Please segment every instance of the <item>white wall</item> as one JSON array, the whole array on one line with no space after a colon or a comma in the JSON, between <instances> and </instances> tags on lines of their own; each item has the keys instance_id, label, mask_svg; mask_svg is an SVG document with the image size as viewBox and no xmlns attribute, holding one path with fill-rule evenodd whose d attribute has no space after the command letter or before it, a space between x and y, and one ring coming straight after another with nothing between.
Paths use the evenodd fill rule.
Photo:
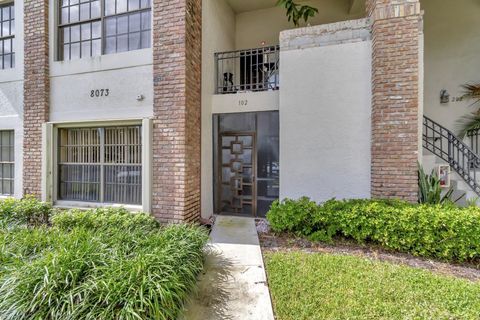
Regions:
<instances>
[{"instance_id":1,"label":"white wall","mask_svg":"<svg viewBox=\"0 0 480 320\"><path fill-rule=\"evenodd\" d=\"M213 214L213 156L212 109L212 100L215 89L215 77L214 52L230 51L235 49L235 14L229 5L223 0L203 0L202 19L203 26L202 35L202 119L201 155L202 157L201 174L201 205L202 217L207 218Z\"/></svg>"},{"instance_id":2,"label":"white wall","mask_svg":"<svg viewBox=\"0 0 480 320\"><path fill-rule=\"evenodd\" d=\"M153 116L153 71L151 63L151 50L148 49L106 56L81 59L76 61L58 62L53 62L51 70L51 92L50 121L55 122L68 121L126 119L139 119ZM110 95L102 97L91 97L91 90L108 89ZM137 95L142 95L144 99L137 102ZM133 60L136 65L132 66L127 65L126 62L132 63Z\"/></svg>"},{"instance_id":3,"label":"white wall","mask_svg":"<svg viewBox=\"0 0 480 320\"><path fill-rule=\"evenodd\" d=\"M142 119L153 115L153 57L151 48L127 52L91 57L68 61L57 61L57 41L58 1L50 0L50 65L51 89L50 122L125 119ZM91 90L109 89L109 97L90 97ZM145 98L140 101L136 99L139 94Z\"/></svg>"},{"instance_id":4,"label":"white wall","mask_svg":"<svg viewBox=\"0 0 480 320\"><path fill-rule=\"evenodd\" d=\"M303 196L308 196L317 201L323 201L333 197L342 198L370 198L371 138L371 43L365 20L358 22L347 22L334 25L286 31L281 36L281 62L280 77L282 81L280 95L280 197L297 198ZM347 34L352 38L347 41Z\"/></svg>"},{"instance_id":5,"label":"white wall","mask_svg":"<svg viewBox=\"0 0 480 320\"><path fill-rule=\"evenodd\" d=\"M480 8L480 0L457 0L453 1L421 0L422 7L425 12L424 21L425 47L425 114L453 131L459 127L457 121L463 116L479 108L469 107L472 101L452 102L445 104L440 104L440 93L441 89L447 89L452 97L458 97L462 95L461 85L469 82L480 83L480 30L479 26Z\"/></svg>"},{"instance_id":6,"label":"white wall","mask_svg":"<svg viewBox=\"0 0 480 320\"><path fill-rule=\"evenodd\" d=\"M212 98L212 114L223 113L253 112L270 111L274 111L279 109L279 91L265 91L261 92L249 92L233 94L226 94L214 95Z\"/></svg>"},{"instance_id":7,"label":"white wall","mask_svg":"<svg viewBox=\"0 0 480 320\"><path fill-rule=\"evenodd\" d=\"M11 69L0 70L0 130L15 130L15 180L14 185L16 197L21 197L23 189L23 181L22 177L23 173L23 85L24 59L23 16L23 1L15 1L15 67ZM0 4L6 1L0 1Z\"/></svg>"},{"instance_id":8,"label":"white wall","mask_svg":"<svg viewBox=\"0 0 480 320\"><path fill-rule=\"evenodd\" d=\"M273 8L251 11L238 14L236 18L236 49L243 49L261 47L263 41L268 45L275 45L279 43L279 32L294 28L293 23L288 21L285 15L285 9L278 7ZM363 9L350 13L350 0L314 0L301 2L315 7L319 9L319 13L312 19L308 21L312 26L360 18L366 16Z\"/></svg>"}]
</instances>

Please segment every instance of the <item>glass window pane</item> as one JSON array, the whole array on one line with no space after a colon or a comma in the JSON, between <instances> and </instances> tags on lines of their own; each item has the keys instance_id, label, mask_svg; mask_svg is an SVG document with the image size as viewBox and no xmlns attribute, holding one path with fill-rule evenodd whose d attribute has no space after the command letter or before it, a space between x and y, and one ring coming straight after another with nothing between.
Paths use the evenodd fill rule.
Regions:
<instances>
[{"instance_id":1,"label":"glass window pane","mask_svg":"<svg viewBox=\"0 0 480 320\"><path fill-rule=\"evenodd\" d=\"M80 58L80 43L72 43L70 49L70 58L71 60Z\"/></svg>"},{"instance_id":2,"label":"glass window pane","mask_svg":"<svg viewBox=\"0 0 480 320\"><path fill-rule=\"evenodd\" d=\"M90 41L86 41L81 43L81 56L83 57L87 57L91 56L91 45Z\"/></svg>"},{"instance_id":3,"label":"glass window pane","mask_svg":"<svg viewBox=\"0 0 480 320\"><path fill-rule=\"evenodd\" d=\"M80 26L78 25L76 25L71 27L71 42L76 42L80 41Z\"/></svg>"},{"instance_id":4,"label":"glass window pane","mask_svg":"<svg viewBox=\"0 0 480 320\"><path fill-rule=\"evenodd\" d=\"M129 36L129 50L133 50L140 49L140 33L138 32L136 33L130 33Z\"/></svg>"},{"instance_id":5,"label":"glass window pane","mask_svg":"<svg viewBox=\"0 0 480 320\"><path fill-rule=\"evenodd\" d=\"M150 30L151 28L151 13L150 11L148 12L143 12L141 18L141 26L142 30Z\"/></svg>"},{"instance_id":6,"label":"glass window pane","mask_svg":"<svg viewBox=\"0 0 480 320\"><path fill-rule=\"evenodd\" d=\"M91 27L90 23L86 23L81 25L81 39L82 41L91 39Z\"/></svg>"},{"instance_id":7,"label":"glass window pane","mask_svg":"<svg viewBox=\"0 0 480 320\"><path fill-rule=\"evenodd\" d=\"M109 37L106 39L105 52L105 53L109 54L110 53L115 53L116 51L116 37Z\"/></svg>"},{"instance_id":8,"label":"glass window pane","mask_svg":"<svg viewBox=\"0 0 480 320\"><path fill-rule=\"evenodd\" d=\"M99 22L93 22L92 25L92 38L100 38L101 36L101 23Z\"/></svg>"},{"instance_id":9,"label":"glass window pane","mask_svg":"<svg viewBox=\"0 0 480 320\"><path fill-rule=\"evenodd\" d=\"M64 24L68 23L69 21L69 13L68 15L69 10L68 7L66 7L61 9L61 23Z\"/></svg>"},{"instance_id":10,"label":"glass window pane","mask_svg":"<svg viewBox=\"0 0 480 320\"><path fill-rule=\"evenodd\" d=\"M129 32L135 32L140 31L140 17L141 17L140 13L136 13L138 14L131 14L129 17Z\"/></svg>"},{"instance_id":11,"label":"glass window pane","mask_svg":"<svg viewBox=\"0 0 480 320\"><path fill-rule=\"evenodd\" d=\"M122 16L117 18L117 34L123 34L128 32L128 16Z\"/></svg>"},{"instance_id":12,"label":"glass window pane","mask_svg":"<svg viewBox=\"0 0 480 320\"><path fill-rule=\"evenodd\" d=\"M70 45L68 44L63 46L63 59L68 60L70 60Z\"/></svg>"},{"instance_id":13,"label":"glass window pane","mask_svg":"<svg viewBox=\"0 0 480 320\"><path fill-rule=\"evenodd\" d=\"M2 20L10 20L10 6L7 6L2 8Z\"/></svg>"},{"instance_id":14,"label":"glass window pane","mask_svg":"<svg viewBox=\"0 0 480 320\"><path fill-rule=\"evenodd\" d=\"M12 195L14 192L14 152L14 131L0 131L0 190L0 194L5 195ZM10 55L7 55L8 59L11 59Z\"/></svg>"},{"instance_id":15,"label":"glass window pane","mask_svg":"<svg viewBox=\"0 0 480 320\"><path fill-rule=\"evenodd\" d=\"M98 18L101 16L101 8L100 1L93 1L91 4L91 19Z\"/></svg>"},{"instance_id":16,"label":"glass window pane","mask_svg":"<svg viewBox=\"0 0 480 320\"><path fill-rule=\"evenodd\" d=\"M116 14L117 13L122 13L127 11L127 0L117 0Z\"/></svg>"},{"instance_id":17,"label":"glass window pane","mask_svg":"<svg viewBox=\"0 0 480 320\"><path fill-rule=\"evenodd\" d=\"M122 35L117 37L117 52L121 52L128 51L128 35Z\"/></svg>"},{"instance_id":18,"label":"glass window pane","mask_svg":"<svg viewBox=\"0 0 480 320\"><path fill-rule=\"evenodd\" d=\"M105 15L111 15L115 14L115 0L105 0Z\"/></svg>"},{"instance_id":19,"label":"glass window pane","mask_svg":"<svg viewBox=\"0 0 480 320\"><path fill-rule=\"evenodd\" d=\"M69 20L70 23L77 22L79 21L79 6L77 5L70 7Z\"/></svg>"},{"instance_id":20,"label":"glass window pane","mask_svg":"<svg viewBox=\"0 0 480 320\"><path fill-rule=\"evenodd\" d=\"M149 8L151 6L150 1L151 0L141 0L141 7L144 8Z\"/></svg>"},{"instance_id":21,"label":"glass window pane","mask_svg":"<svg viewBox=\"0 0 480 320\"><path fill-rule=\"evenodd\" d=\"M10 31L9 25L10 27L10 23L8 20L7 22L3 22L2 25L2 36L9 36L10 34L9 29Z\"/></svg>"},{"instance_id":22,"label":"glass window pane","mask_svg":"<svg viewBox=\"0 0 480 320\"><path fill-rule=\"evenodd\" d=\"M70 29L69 27L65 27L63 30L63 39L64 43L66 43L70 42Z\"/></svg>"},{"instance_id":23,"label":"glass window pane","mask_svg":"<svg viewBox=\"0 0 480 320\"><path fill-rule=\"evenodd\" d=\"M128 0L128 10L130 11L134 10L138 10L140 7L140 0Z\"/></svg>"},{"instance_id":24,"label":"glass window pane","mask_svg":"<svg viewBox=\"0 0 480 320\"><path fill-rule=\"evenodd\" d=\"M92 43L92 56L97 56L101 55L101 40L99 39L97 40L93 40Z\"/></svg>"},{"instance_id":25,"label":"glass window pane","mask_svg":"<svg viewBox=\"0 0 480 320\"><path fill-rule=\"evenodd\" d=\"M63 200L70 200L126 204L141 204L142 173L141 126L131 127L109 127L105 128L59 129L59 198ZM99 164L101 156L106 164ZM102 169L104 173L104 179L101 178ZM103 190L104 199L100 198Z\"/></svg>"},{"instance_id":26,"label":"glass window pane","mask_svg":"<svg viewBox=\"0 0 480 320\"><path fill-rule=\"evenodd\" d=\"M106 28L105 27L106 31L105 32L107 36L114 35L116 34L116 19L115 17L113 18L109 18L105 20Z\"/></svg>"},{"instance_id":27,"label":"glass window pane","mask_svg":"<svg viewBox=\"0 0 480 320\"><path fill-rule=\"evenodd\" d=\"M80 5L80 20L86 20L90 19L90 5L89 3L85 3Z\"/></svg>"},{"instance_id":28,"label":"glass window pane","mask_svg":"<svg viewBox=\"0 0 480 320\"><path fill-rule=\"evenodd\" d=\"M141 33L141 47L144 48L149 48L152 46L150 45L151 39L151 35L150 31L145 31Z\"/></svg>"}]
</instances>

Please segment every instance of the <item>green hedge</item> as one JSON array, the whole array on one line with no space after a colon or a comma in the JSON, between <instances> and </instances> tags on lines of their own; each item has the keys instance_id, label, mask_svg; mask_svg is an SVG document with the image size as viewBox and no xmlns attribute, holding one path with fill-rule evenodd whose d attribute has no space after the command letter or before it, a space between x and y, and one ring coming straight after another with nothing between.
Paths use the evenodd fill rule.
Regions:
<instances>
[{"instance_id":1,"label":"green hedge","mask_svg":"<svg viewBox=\"0 0 480 320\"><path fill-rule=\"evenodd\" d=\"M0 203L0 220L9 221L7 228L0 227L0 310L0 320L19 319L177 319L185 301L196 285L197 277L203 268L203 250L209 235L203 228L192 225L182 225L160 226L153 217L145 214L131 214L123 209L73 210L49 214L49 224L26 227L12 222L18 216L15 209L22 201L7 200L13 209L8 212L6 203ZM27 220L19 219L19 223Z\"/></svg>"},{"instance_id":2,"label":"green hedge","mask_svg":"<svg viewBox=\"0 0 480 320\"><path fill-rule=\"evenodd\" d=\"M52 213L52 207L49 203L42 202L31 196L27 196L23 199L19 200L12 198L8 198L0 202L0 227L9 227L21 225L37 226L41 225L45 225L49 223L49 219Z\"/></svg>"},{"instance_id":3,"label":"green hedge","mask_svg":"<svg viewBox=\"0 0 480 320\"><path fill-rule=\"evenodd\" d=\"M273 230L277 232L288 232L300 236L305 236L315 241L330 241L337 236L353 239L359 243L374 243L393 250L410 253L418 256L433 257L445 260L470 261L480 259L480 209L475 207L461 208L450 206L417 205L398 201L364 200L349 200L343 201L331 200L319 205L306 198L291 200L278 201L273 204L267 216Z\"/></svg>"}]
</instances>

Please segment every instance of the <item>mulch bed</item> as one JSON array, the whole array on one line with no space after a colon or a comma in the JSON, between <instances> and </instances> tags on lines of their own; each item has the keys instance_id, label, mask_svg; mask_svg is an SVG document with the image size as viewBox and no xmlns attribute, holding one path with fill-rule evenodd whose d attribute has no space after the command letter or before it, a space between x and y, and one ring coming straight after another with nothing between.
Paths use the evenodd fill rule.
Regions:
<instances>
[{"instance_id":1,"label":"mulch bed","mask_svg":"<svg viewBox=\"0 0 480 320\"><path fill-rule=\"evenodd\" d=\"M428 259L416 257L408 254L398 253L389 251L374 245L360 245L344 239L338 239L332 244L328 244L317 242L312 242L305 239L283 234L275 234L271 232L265 232L265 221L257 220L258 235L263 252L287 252L300 251L304 252L352 255L365 258L418 268L429 270L439 274L457 277L480 282L480 263L460 264L454 264Z\"/></svg>"}]
</instances>

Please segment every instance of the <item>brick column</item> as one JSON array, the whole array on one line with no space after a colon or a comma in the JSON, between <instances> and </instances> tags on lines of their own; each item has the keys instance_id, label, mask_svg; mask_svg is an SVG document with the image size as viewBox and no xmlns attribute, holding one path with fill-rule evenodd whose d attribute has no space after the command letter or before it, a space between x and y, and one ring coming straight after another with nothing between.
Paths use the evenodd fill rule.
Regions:
<instances>
[{"instance_id":1,"label":"brick column","mask_svg":"<svg viewBox=\"0 0 480 320\"><path fill-rule=\"evenodd\" d=\"M419 155L419 119L420 103L419 90L420 82L419 78L421 65L420 56L420 38L422 30L422 15L419 0L367 0L366 6L372 25L373 56L372 65L372 88L373 92L372 111L372 198L398 198L413 202L418 200L418 192L417 162Z\"/></svg>"},{"instance_id":2,"label":"brick column","mask_svg":"<svg viewBox=\"0 0 480 320\"><path fill-rule=\"evenodd\" d=\"M153 137L153 153L152 212L162 222L174 222L197 221L200 216L200 196L201 94L201 0L153 0L153 56L154 104Z\"/></svg>"},{"instance_id":3,"label":"brick column","mask_svg":"<svg viewBox=\"0 0 480 320\"><path fill-rule=\"evenodd\" d=\"M50 92L49 69L49 30L48 26L49 4L49 0L24 0L24 119L24 141L23 178L24 194L31 194L40 197L41 193L42 165L42 124L48 121L49 117L49 96Z\"/></svg>"}]
</instances>

